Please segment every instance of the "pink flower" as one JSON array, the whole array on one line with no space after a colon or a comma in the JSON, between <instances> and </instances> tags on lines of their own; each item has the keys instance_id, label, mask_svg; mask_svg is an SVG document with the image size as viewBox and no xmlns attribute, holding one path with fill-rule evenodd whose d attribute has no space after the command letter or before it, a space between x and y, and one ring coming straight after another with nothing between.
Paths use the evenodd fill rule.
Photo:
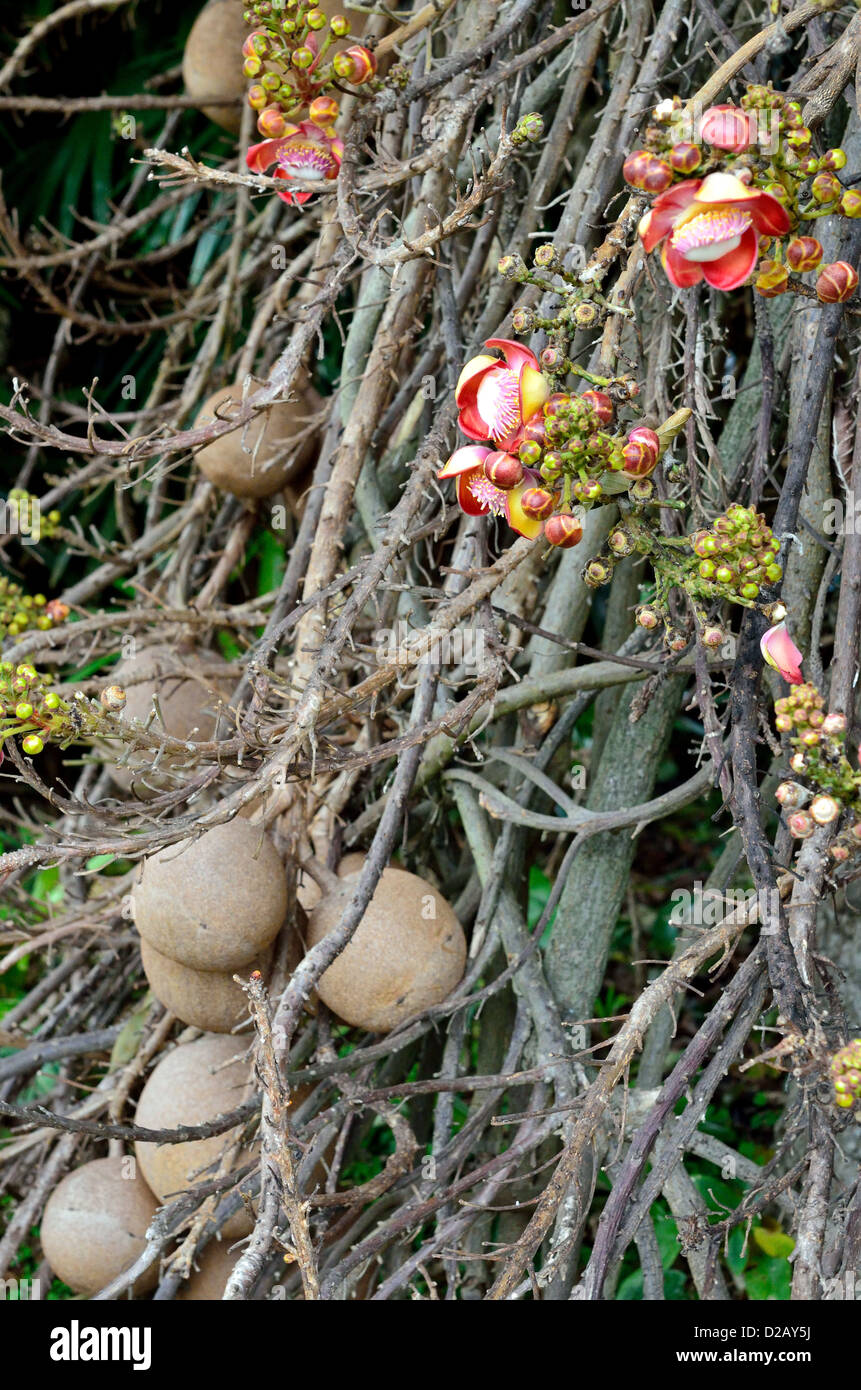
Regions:
<instances>
[{"instance_id":1,"label":"pink flower","mask_svg":"<svg viewBox=\"0 0 861 1390\"><path fill-rule=\"evenodd\" d=\"M537 475L532 470L525 470L523 482L513 489L503 490L489 480L485 471L485 462L497 460L504 455L485 446L471 445L457 449L437 475L440 479L455 477L457 501L462 511L471 516L489 514L504 516L510 526L522 535L533 538L542 532L541 520L527 516L521 505L522 494L536 483Z\"/></svg>"},{"instance_id":2,"label":"pink flower","mask_svg":"<svg viewBox=\"0 0 861 1390\"><path fill-rule=\"evenodd\" d=\"M332 127L322 127L309 120L304 120L298 125L287 125L282 136L277 139L268 139L250 147L246 155L246 165L256 173L265 173L274 163L276 167L274 178L327 181L337 179L343 153L343 141L335 137ZM314 195L310 191L278 192L279 197L289 204L302 204Z\"/></svg>"},{"instance_id":3,"label":"pink flower","mask_svg":"<svg viewBox=\"0 0 861 1390\"><path fill-rule=\"evenodd\" d=\"M742 109L728 103L708 108L703 116L700 129L701 139L707 144L722 150L739 153L749 148L754 141L753 127L750 119Z\"/></svg>"},{"instance_id":4,"label":"pink flower","mask_svg":"<svg viewBox=\"0 0 861 1390\"><path fill-rule=\"evenodd\" d=\"M761 640L761 651L766 662L779 672L782 677L790 684L801 684L803 679L801 671L802 654L795 645L787 632L785 623L782 622L766 631Z\"/></svg>"},{"instance_id":5,"label":"pink flower","mask_svg":"<svg viewBox=\"0 0 861 1390\"><path fill-rule=\"evenodd\" d=\"M723 290L734 289L746 280L756 264L760 236L782 236L790 229L789 217L782 205L769 194L748 187L732 174L714 173L701 180L685 180L659 195L640 223L639 234L647 254L662 242L662 263L670 281L678 287L692 287L704 278L710 285Z\"/></svg>"},{"instance_id":6,"label":"pink flower","mask_svg":"<svg viewBox=\"0 0 861 1390\"><path fill-rule=\"evenodd\" d=\"M463 433L473 440L492 440L507 452L516 450L523 427L541 408L549 395L549 383L540 371L537 358L529 349L516 342L493 338L485 343L485 347L501 349L504 361L494 356L482 354L470 360L461 372L455 391L456 401L460 412L458 422Z\"/></svg>"}]
</instances>

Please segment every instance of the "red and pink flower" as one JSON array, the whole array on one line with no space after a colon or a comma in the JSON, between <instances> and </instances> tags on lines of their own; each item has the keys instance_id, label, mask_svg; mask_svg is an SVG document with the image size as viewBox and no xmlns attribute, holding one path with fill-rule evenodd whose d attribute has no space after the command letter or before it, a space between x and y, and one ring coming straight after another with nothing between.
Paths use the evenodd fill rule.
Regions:
<instances>
[{"instance_id":1,"label":"red and pink flower","mask_svg":"<svg viewBox=\"0 0 861 1390\"><path fill-rule=\"evenodd\" d=\"M492 483L487 475L486 466L490 464L491 472L496 461L505 458L506 454L481 445L471 445L457 449L437 475L441 479L452 477L456 478L456 492L458 504L462 511L471 516L490 514L504 517L512 528L528 538L534 538L542 532L542 521L527 515L521 506L523 493L534 487L539 477L533 470L524 470L522 483L506 491Z\"/></svg>"},{"instance_id":2,"label":"red and pink flower","mask_svg":"<svg viewBox=\"0 0 861 1390\"><path fill-rule=\"evenodd\" d=\"M343 141L336 137L331 127L322 127L309 120L304 120L297 125L287 125L280 138L265 140L249 148L246 155L247 166L254 172L264 173L276 164L273 177L287 180L298 179L305 181L329 181L337 178L343 154ZM277 196L289 204L302 204L314 195L310 190L280 191Z\"/></svg>"},{"instance_id":3,"label":"red and pink flower","mask_svg":"<svg viewBox=\"0 0 861 1390\"><path fill-rule=\"evenodd\" d=\"M506 452L515 452L521 440L521 432L529 421L543 406L550 392L549 383L539 369L538 360L529 349L514 341L494 338L485 343L485 347L500 349L504 360L488 354L478 355L466 364L457 383L455 395L459 411L459 427L469 438L482 441L490 439Z\"/></svg>"},{"instance_id":4,"label":"red and pink flower","mask_svg":"<svg viewBox=\"0 0 861 1390\"><path fill-rule=\"evenodd\" d=\"M769 194L747 186L732 174L714 173L701 180L684 180L658 196L652 208L640 222L639 233L647 254L662 243L662 263L670 281L680 288L696 285L704 278L708 284L722 290L733 290L746 280L755 267L760 236L781 236L790 230L789 216L780 202Z\"/></svg>"}]
</instances>

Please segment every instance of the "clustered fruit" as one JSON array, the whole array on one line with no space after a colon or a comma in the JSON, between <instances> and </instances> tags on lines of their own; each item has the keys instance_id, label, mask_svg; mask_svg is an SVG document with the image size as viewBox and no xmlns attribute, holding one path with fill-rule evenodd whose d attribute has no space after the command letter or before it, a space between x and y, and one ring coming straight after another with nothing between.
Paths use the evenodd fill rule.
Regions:
<instances>
[{"instance_id":1,"label":"clustered fruit","mask_svg":"<svg viewBox=\"0 0 861 1390\"><path fill-rule=\"evenodd\" d=\"M845 751L848 724L845 714L825 711L825 701L814 685L806 683L797 686L789 695L775 702L775 724L779 732L792 734L790 741L794 751L790 759L792 773L803 777L808 786L794 780L781 783L776 790L775 797L787 813L787 826L794 838L805 841L818 827L830 825L842 818L845 824L828 851L835 863L842 863L861 849L861 772L853 770Z\"/></svg>"},{"instance_id":2,"label":"clustered fruit","mask_svg":"<svg viewBox=\"0 0 861 1390\"><path fill-rule=\"evenodd\" d=\"M4 504L6 526L10 533L25 536L32 536L37 540L43 538L51 538L55 533L61 521L61 513L57 510L52 510L46 513L42 513L39 498L23 489L16 488L10 490Z\"/></svg>"},{"instance_id":3,"label":"clustered fruit","mask_svg":"<svg viewBox=\"0 0 861 1390\"><path fill-rule=\"evenodd\" d=\"M28 595L19 586L5 576L0 575L0 642L7 638L15 638L28 629L35 628L42 631L49 630L68 616L69 606L59 600L47 600L43 594Z\"/></svg>"},{"instance_id":4,"label":"clustered fruit","mask_svg":"<svg viewBox=\"0 0 861 1390\"><path fill-rule=\"evenodd\" d=\"M834 1054L830 1067L835 1104L842 1109L851 1109L857 1100L861 1100L861 1038L855 1038Z\"/></svg>"},{"instance_id":5,"label":"clustered fruit","mask_svg":"<svg viewBox=\"0 0 861 1390\"><path fill-rule=\"evenodd\" d=\"M290 125L307 107L312 120L323 128L331 126L338 113L338 102L328 92L337 84L378 86L376 59L370 49L358 43L343 49L336 46L350 35L350 22L343 14L330 17L307 0L257 0L244 12L245 21L253 28L243 46L245 77L254 81L248 92L248 101L257 114L257 128L264 137L279 139L290 133Z\"/></svg>"}]
</instances>

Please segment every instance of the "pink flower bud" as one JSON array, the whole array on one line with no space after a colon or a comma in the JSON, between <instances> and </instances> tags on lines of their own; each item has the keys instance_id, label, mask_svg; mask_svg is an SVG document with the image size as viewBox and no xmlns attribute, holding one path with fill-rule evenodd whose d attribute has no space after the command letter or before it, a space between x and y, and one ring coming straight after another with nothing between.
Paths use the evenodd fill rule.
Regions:
<instances>
[{"instance_id":1,"label":"pink flower bud","mask_svg":"<svg viewBox=\"0 0 861 1390\"><path fill-rule=\"evenodd\" d=\"M347 49L344 53L337 54L333 61L334 71L342 78L354 85L361 85L372 79L376 73L377 65L376 59L371 51L363 46L357 45Z\"/></svg>"},{"instance_id":2,"label":"pink flower bud","mask_svg":"<svg viewBox=\"0 0 861 1390\"><path fill-rule=\"evenodd\" d=\"M489 481L502 490L508 491L516 487L522 482L524 475L524 468L519 459L510 454L503 452L493 452L484 460L484 472Z\"/></svg>"},{"instance_id":3,"label":"pink flower bud","mask_svg":"<svg viewBox=\"0 0 861 1390\"><path fill-rule=\"evenodd\" d=\"M522 494L520 504L522 509L527 516L535 519L542 520L551 516L555 505L555 499L553 494L547 490L539 487L532 487L525 490Z\"/></svg>"},{"instance_id":4,"label":"pink flower bud","mask_svg":"<svg viewBox=\"0 0 861 1390\"><path fill-rule=\"evenodd\" d=\"M689 142L680 142L671 148L668 155L669 163L675 172L689 175L699 167L702 159L702 153L698 146Z\"/></svg>"},{"instance_id":5,"label":"pink flower bud","mask_svg":"<svg viewBox=\"0 0 861 1390\"><path fill-rule=\"evenodd\" d=\"M607 394L599 390L587 389L580 398L590 403L601 425L606 425L612 422L614 413L613 402Z\"/></svg>"},{"instance_id":6,"label":"pink flower bud","mask_svg":"<svg viewBox=\"0 0 861 1390\"><path fill-rule=\"evenodd\" d=\"M660 450L660 441L658 435L648 427L639 426L630 431L622 451L624 462L624 472L631 477L648 477L654 469L658 461Z\"/></svg>"},{"instance_id":7,"label":"pink flower bud","mask_svg":"<svg viewBox=\"0 0 861 1390\"><path fill-rule=\"evenodd\" d=\"M319 95L311 102L309 108L309 117L312 122L322 128L333 124L339 113L339 103L331 96Z\"/></svg>"},{"instance_id":8,"label":"pink flower bud","mask_svg":"<svg viewBox=\"0 0 861 1390\"><path fill-rule=\"evenodd\" d=\"M851 265L842 260L823 266L815 286L817 296L821 302L828 303L844 302L853 295L858 285L858 274Z\"/></svg>"},{"instance_id":9,"label":"pink flower bud","mask_svg":"<svg viewBox=\"0 0 861 1390\"><path fill-rule=\"evenodd\" d=\"M814 237L803 236L794 238L786 248L786 256L787 262L793 271L804 273L813 269L820 264L823 254L822 244Z\"/></svg>"},{"instance_id":10,"label":"pink flower bud","mask_svg":"<svg viewBox=\"0 0 861 1390\"><path fill-rule=\"evenodd\" d=\"M580 520L572 514L560 513L549 518L544 524L544 535L549 544L562 548L569 548L578 544L582 538L583 530Z\"/></svg>"},{"instance_id":11,"label":"pink flower bud","mask_svg":"<svg viewBox=\"0 0 861 1390\"><path fill-rule=\"evenodd\" d=\"M739 153L749 148L754 138L750 120L744 110L729 104L723 104L708 109L704 114L700 129L701 139L707 144L719 149Z\"/></svg>"},{"instance_id":12,"label":"pink flower bud","mask_svg":"<svg viewBox=\"0 0 861 1390\"><path fill-rule=\"evenodd\" d=\"M287 124L284 115L279 106L270 105L260 112L257 119L257 128L264 137L278 139L284 135L287 128Z\"/></svg>"}]
</instances>

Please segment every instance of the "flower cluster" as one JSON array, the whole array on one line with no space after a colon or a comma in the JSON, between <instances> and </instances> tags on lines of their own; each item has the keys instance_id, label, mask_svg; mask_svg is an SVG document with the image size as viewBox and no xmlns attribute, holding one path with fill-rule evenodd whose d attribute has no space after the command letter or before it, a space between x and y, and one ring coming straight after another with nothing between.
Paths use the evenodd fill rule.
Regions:
<instances>
[{"instance_id":1,"label":"flower cluster","mask_svg":"<svg viewBox=\"0 0 861 1390\"><path fill-rule=\"evenodd\" d=\"M468 515L501 514L522 535L533 537L543 532L550 544L566 548L577 544L582 536L582 520L571 508L585 508L616 499L619 492L627 490L632 501L641 503L652 499L653 487L650 477L670 439L682 426L689 412L679 412L660 434L647 426L634 426L625 434L611 433L615 412L614 401L605 390L590 388L580 394L551 390L551 379L531 350L512 340L492 339L484 346L502 351L503 357L481 354L466 364L455 389L461 431L473 440L490 441L457 449L437 476L456 479L458 504Z\"/></svg>"},{"instance_id":2,"label":"flower cluster","mask_svg":"<svg viewBox=\"0 0 861 1390\"><path fill-rule=\"evenodd\" d=\"M337 48L338 43L349 38L350 24L343 14L331 18L307 0L257 0L245 12L245 21L254 27L243 45L244 75L253 81L247 99L257 114L257 126L264 140L247 150L247 167L260 174L275 165L274 177L287 180L322 181L337 179L344 147L333 126L340 108L330 89L337 83L358 87L375 81L377 62L371 50L360 44ZM278 194L286 203L304 203L312 194L308 190L285 191Z\"/></svg>"},{"instance_id":3,"label":"flower cluster","mask_svg":"<svg viewBox=\"0 0 861 1390\"><path fill-rule=\"evenodd\" d=\"M701 641L707 649L717 650L727 638L719 619L704 606L727 601L746 607L759 607L771 617L786 614L782 605L762 602L762 588L779 581L783 572L777 561L780 545L761 513L734 503L706 529L701 529L681 541L658 535L643 536L636 527L631 540L637 548L650 554L655 574L655 596L637 609L636 622L646 630L655 630L663 620L665 640L670 649L682 651L688 639L676 629L671 614L672 590L683 591L691 601ZM618 528L608 536L608 548L617 555L630 553L619 533L630 535L630 518L625 528ZM598 562L606 564L606 557L598 557Z\"/></svg>"},{"instance_id":4,"label":"flower cluster","mask_svg":"<svg viewBox=\"0 0 861 1390\"><path fill-rule=\"evenodd\" d=\"M792 772L805 781L784 781L774 795L787 814L787 827L796 839L805 840L819 827L844 821L840 832L828 851L835 862L842 863L861 849L861 772L854 770L846 755L847 719L841 712L825 712L825 701L814 685L805 683L797 686L789 696L775 702L776 726L779 732L793 735L789 741L794 750L789 763Z\"/></svg>"},{"instance_id":5,"label":"flower cluster","mask_svg":"<svg viewBox=\"0 0 861 1390\"><path fill-rule=\"evenodd\" d=\"M623 169L628 184L656 197L640 223L639 234L647 253L660 246L664 269L672 283L682 288L704 281L721 290L731 290L746 282L759 265L755 281L758 291L769 296L792 290L809 292L795 273L817 268L823 251L814 237L796 236L786 245L786 237L803 223L834 212L852 218L861 216L861 193L842 185L838 172L846 165L846 152L836 147L819 156L812 153L812 132L803 124L800 105L763 85L750 84L740 106L726 105L709 108L693 129L689 111L678 98L660 104L653 112L653 123L645 132L644 147L629 154ZM813 294L826 303L847 299L858 285L856 272L845 262L821 267Z\"/></svg>"},{"instance_id":6,"label":"flower cluster","mask_svg":"<svg viewBox=\"0 0 861 1390\"><path fill-rule=\"evenodd\" d=\"M835 1104L840 1108L851 1109L856 1101L861 1100L861 1038L854 1038L832 1056L830 1070Z\"/></svg>"},{"instance_id":7,"label":"flower cluster","mask_svg":"<svg viewBox=\"0 0 861 1390\"><path fill-rule=\"evenodd\" d=\"M13 638L32 628L46 631L64 620L69 614L69 607L59 600L47 600L43 594L28 595L16 584L5 576L0 575L0 642L7 638Z\"/></svg>"}]
</instances>

